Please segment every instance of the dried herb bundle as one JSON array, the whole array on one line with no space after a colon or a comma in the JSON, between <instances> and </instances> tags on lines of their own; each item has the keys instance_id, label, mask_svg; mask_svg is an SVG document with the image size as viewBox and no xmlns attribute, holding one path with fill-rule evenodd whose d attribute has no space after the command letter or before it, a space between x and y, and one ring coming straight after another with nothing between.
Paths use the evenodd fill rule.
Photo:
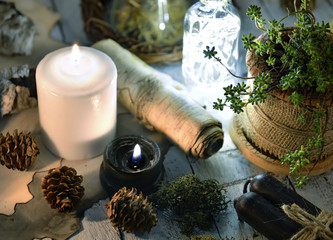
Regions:
<instances>
[{"instance_id":1,"label":"dried herb bundle","mask_svg":"<svg viewBox=\"0 0 333 240\"><path fill-rule=\"evenodd\" d=\"M177 179L176 181L170 183L169 186L162 185L159 191L149 196L149 198L156 207L162 210L167 209L171 209L179 216L176 220L180 225L182 233L189 235L193 230L194 227L198 227L201 229L208 229L213 222L213 215L217 214L221 211L226 209L228 202L225 195L226 191L216 180L211 179L201 180L194 175L187 175Z\"/></svg>"}]
</instances>

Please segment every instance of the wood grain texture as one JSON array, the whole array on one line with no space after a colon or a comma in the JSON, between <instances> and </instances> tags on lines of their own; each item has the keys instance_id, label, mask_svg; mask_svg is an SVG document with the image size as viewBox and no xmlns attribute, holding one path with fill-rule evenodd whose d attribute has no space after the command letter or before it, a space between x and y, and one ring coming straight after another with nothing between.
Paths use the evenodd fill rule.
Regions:
<instances>
[{"instance_id":1,"label":"wood grain texture","mask_svg":"<svg viewBox=\"0 0 333 240\"><path fill-rule=\"evenodd\" d=\"M118 136L139 131L146 136L151 136L157 141L163 142L165 174L163 182L167 183L183 175L194 173L202 179L213 178L226 187L228 191L228 198L232 200L242 194L243 185L246 180L265 171L248 161L233 145L228 134L228 120L224 120L225 143L222 149L215 155L206 160L189 158L176 146L170 147L170 143L165 142L165 136L148 130L139 125L128 112L120 107L118 111ZM113 228L106 214L105 204L109 199L102 193L95 195L93 191L88 190L87 195L86 208L92 203L91 198L100 199L99 201L94 200L95 204L84 212L79 232L73 235L69 239L81 240L90 239L102 240L106 239L127 240L149 239L154 240L185 239L186 236L182 235L174 219L174 215L168 211L158 211L159 224L148 234L128 234ZM67 44L76 41L83 45L92 44L83 31L83 24L80 16L81 12L79 8L80 0L38 0L50 9L56 10L61 16L60 22L51 32L52 37ZM202 232L196 229L193 235L208 234L218 237L233 237L238 240L247 239L262 240L266 239L245 223L239 221L231 201L228 208L228 209L215 216L215 224L210 230ZM312 178L308 185L301 190L297 190L298 193L322 209L333 211L333 170ZM277 0L236 0L242 22L241 33L247 35L250 31L257 35L261 34L249 20L245 13L250 4L257 4L263 7L263 17L280 17L288 13L282 8ZM8 231L21 231L22 235L17 234L17 239L52 237L60 239L67 236L69 223L67 227L63 226L63 237L50 232L48 236L40 235L38 231L30 231L23 235L27 230L12 225L12 228L2 229L1 232ZM324 19L332 23L333 18L333 0L316 0L317 4L315 11L318 20ZM17 214L28 217L36 211L46 211L42 214L48 214L48 205L44 202L42 207L37 205L34 199L24 206L28 209L22 209L23 204L17 205ZM96 162L82 165L79 170L95 178L90 184L99 188L97 169L100 159L95 159ZM153 66L160 71L169 73L178 81L182 81L180 64ZM247 75L244 57L245 51L240 44L239 73L243 75ZM22 128L37 132L36 128L31 128L28 123L33 116L29 114L27 119L18 119L12 124L21 124ZM9 126L11 132L14 125L6 125L9 123L2 120L0 126L3 130ZM41 161L41 169L48 169L50 163ZM9 222L13 219L1 215L0 220ZM286 177L276 176L284 183L289 184ZM42 178L38 174L35 179ZM52 224L57 223L56 217ZM79 228L78 226L73 223L74 227ZM63 162L70 165L71 163Z\"/></svg>"},{"instance_id":2,"label":"wood grain texture","mask_svg":"<svg viewBox=\"0 0 333 240\"><path fill-rule=\"evenodd\" d=\"M225 144L220 152L206 160L194 159L185 156L183 152L176 147L171 147L166 156L165 161L166 172L164 182L168 182L173 180L180 176L190 173L194 173L202 179L214 178L226 187L228 191L228 196L230 200L240 196L243 190L243 185L246 180L265 171L247 160L235 147L232 143L228 132L229 126L224 119L223 126L225 134ZM245 223L238 221L237 215L233 207L233 203L230 203L228 209L215 216L215 226L208 233L218 237L233 237L236 239L258 239L262 240L266 239ZM330 171L319 176L313 177L309 184L303 190L297 190L300 194L323 209L332 210L333 188L333 173ZM246 35L251 32L255 35L259 35L260 31L254 28L253 24L245 13L250 4L256 4L262 7L264 17L280 17L286 15L287 11L280 6L280 1L272 0L237 0L242 23L241 28L241 34ZM141 235L135 234L124 234L122 239L179 239L184 238L179 232L177 225L170 221L171 213L167 212L158 212L158 216L160 221L150 234ZM317 0L319 8L314 11L319 15L318 19L332 20L333 10L332 0ZM154 66L160 71L164 71L171 74L177 81L182 81L181 72L181 68L174 65L172 66ZM239 73L243 75L247 75L245 63L245 50L242 49L242 43L240 43ZM282 182L289 185L287 178L275 175ZM90 234L91 231L88 225L83 232ZM199 231L193 234L201 234ZM292 21L288 20L286 25ZM218 113L215 113L219 119ZM106 231L104 229L97 231ZM230 122L231 116L228 117Z\"/></svg>"},{"instance_id":3,"label":"wood grain texture","mask_svg":"<svg viewBox=\"0 0 333 240\"><path fill-rule=\"evenodd\" d=\"M76 240L109 239L115 239L113 240L121 239L120 232L112 227L110 220L107 216L107 213L105 209L105 205L109 198L99 201L84 213L84 218L81 223L81 228L78 233L71 237L71 239ZM86 230L89 229L89 231Z\"/></svg>"}]
</instances>

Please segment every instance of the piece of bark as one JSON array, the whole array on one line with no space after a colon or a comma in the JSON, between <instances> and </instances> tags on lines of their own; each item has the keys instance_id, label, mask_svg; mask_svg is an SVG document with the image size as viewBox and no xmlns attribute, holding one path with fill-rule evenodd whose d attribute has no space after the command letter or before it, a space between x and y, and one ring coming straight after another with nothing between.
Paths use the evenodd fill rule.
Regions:
<instances>
[{"instance_id":1,"label":"piece of bark","mask_svg":"<svg viewBox=\"0 0 333 240\"><path fill-rule=\"evenodd\" d=\"M26 63L25 65L19 66L13 66L9 68L0 69L0 74L1 78L10 79L16 79L20 78L29 77L30 71L29 67Z\"/></svg>"},{"instance_id":2,"label":"piece of bark","mask_svg":"<svg viewBox=\"0 0 333 240\"><path fill-rule=\"evenodd\" d=\"M13 83L6 79L1 79L0 77L0 102L1 106L0 113L1 117L2 117L7 114L8 114L12 111L14 104L16 96L15 86Z\"/></svg>"},{"instance_id":3,"label":"piece of bark","mask_svg":"<svg viewBox=\"0 0 333 240\"><path fill-rule=\"evenodd\" d=\"M175 81L169 76L154 69L112 40L108 39L95 43L93 47L102 51L109 55L115 63L118 71L118 81L117 85L118 95L118 101L131 111L136 118L149 129L154 129L164 133L189 155L193 157L203 158L207 158L214 154L222 147L223 141L223 137L222 124L212 116L198 104L191 99L188 94L183 85Z\"/></svg>"},{"instance_id":4,"label":"piece of bark","mask_svg":"<svg viewBox=\"0 0 333 240\"><path fill-rule=\"evenodd\" d=\"M37 99L29 96L31 95L31 94L28 88L21 86L16 86L15 88L16 94L16 98L14 108L11 112L18 111L37 106Z\"/></svg>"},{"instance_id":5,"label":"piece of bark","mask_svg":"<svg viewBox=\"0 0 333 240\"><path fill-rule=\"evenodd\" d=\"M30 69L28 65L27 64L20 66L16 66L1 70L0 71L0 76L2 76L7 79L8 79L14 84L17 86L21 86L26 88L29 89L30 95L30 97L38 99L37 98L36 84L35 75L35 69Z\"/></svg>"},{"instance_id":6,"label":"piece of bark","mask_svg":"<svg viewBox=\"0 0 333 240\"><path fill-rule=\"evenodd\" d=\"M34 71L30 72L28 65L21 66L17 66L4 69L0 69L0 105L1 103L0 116L2 117L5 115L25 109L37 106L36 88L35 84Z\"/></svg>"},{"instance_id":7,"label":"piece of bark","mask_svg":"<svg viewBox=\"0 0 333 240\"><path fill-rule=\"evenodd\" d=\"M11 56L12 55L28 55L32 53L33 42L36 30L35 26L32 20L27 17L21 13L17 10L14 3L0 1L0 53Z\"/></svg>"}]
</instances>

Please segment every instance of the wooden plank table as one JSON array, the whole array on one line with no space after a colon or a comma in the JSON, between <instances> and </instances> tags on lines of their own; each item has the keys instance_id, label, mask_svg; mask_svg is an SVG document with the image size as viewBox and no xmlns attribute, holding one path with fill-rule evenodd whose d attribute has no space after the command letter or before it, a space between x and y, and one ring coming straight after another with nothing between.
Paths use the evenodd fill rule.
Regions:
<instances>
[{"instance_id":1,"label":"wooden plank table","mask_svg":"<svg viewBox=\"0 0 333 240\"><path fill-rule=\"evenodd\" d=\"M168 182L186 174L194 174L202 179L213 178L227 188L228 199L232 200L241 195L244 181L265 171L252 164L239 152L233 144L228 133L228 125L233 115L226 116L219 112L213 114L222 120L226 140L223 147L217 154L206 160L188 158L177 146L170 147L165 157L164 163L166 172L165 173L164 182ZM74 240L89 239L125 239L132 240L143 239L185 239L174 220L172 213L164 211L158 211L158 223L149 234L128 234L113 228L106 215L105 204L109 199L102 199L84 212L81 230L69 238ZM91 43L84 33L79 0L37 0L63 16L51 33L52 38L71 44L76 41L81 45L90 45ZM219 238L232 237L236 239L266 239L245 223L239 222L231 200L227 210L216 216L214 226L206 231L200 231L196 229L193 235L211 235ZM312 177L310 182L301 190L296 191L319 207L333 212L333 170L316 177ZM287 13L280 5L279 0L236 0L242 22L241 35L251 32L258 36L259 33L245 15L247 7L251 4L257 4L262 6L264 17L278 17L283 16ZM315 13L318 18L333 22L333 0L317 0ZM172 65L154 66L160 70L170 74L178 81L182 81L180 64L170 64ZM244 50L240 50L239 64L241 64L241 74L245 76L246 72L244 61ZM279 176L279 179L287 184L287 178Z\"/></svg>"}]
</instances>

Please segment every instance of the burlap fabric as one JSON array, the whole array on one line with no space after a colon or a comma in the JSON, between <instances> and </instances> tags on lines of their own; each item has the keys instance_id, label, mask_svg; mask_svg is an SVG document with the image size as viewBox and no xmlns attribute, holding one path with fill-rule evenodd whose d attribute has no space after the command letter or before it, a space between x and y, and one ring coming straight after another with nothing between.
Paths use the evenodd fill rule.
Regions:
<instances>
[{"instance_id":1,"label":"burlap fabric","mask_svg":"<svg viewBox=\"0 0 333 240\"><path fill-rule=\"evenodd\" d=\"M270 94L264 102L257 105L248 105L240 117L240 126L249 142L257 149L262 152L269 155L273 158L279 158L286 154L286 150L294 151L300 148L301 145L306 143L306 141L314 135L312 127L314 123L311 119L312 113L308 110L296 107L292 104L281 100L272 96ZM329 106L327 116L322 119L324 125L326 125L324 137L325 139L325 143L323 149L322 159L333 153L333 107ZM298 122L297 119L302 112L309 120L304 123ZM317 150L313 149L310 154L310 160L315 161L318 157Z\"/></svg>"}]
</instances>

